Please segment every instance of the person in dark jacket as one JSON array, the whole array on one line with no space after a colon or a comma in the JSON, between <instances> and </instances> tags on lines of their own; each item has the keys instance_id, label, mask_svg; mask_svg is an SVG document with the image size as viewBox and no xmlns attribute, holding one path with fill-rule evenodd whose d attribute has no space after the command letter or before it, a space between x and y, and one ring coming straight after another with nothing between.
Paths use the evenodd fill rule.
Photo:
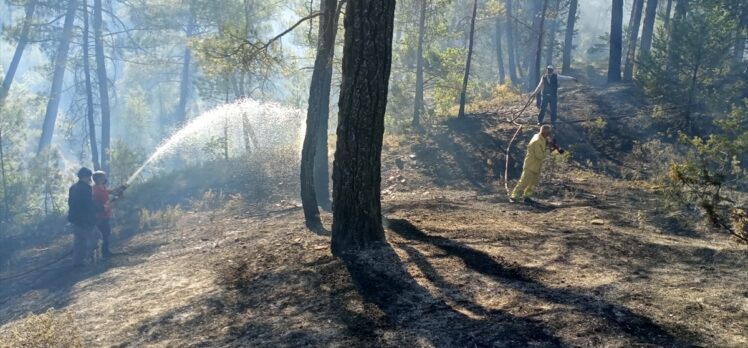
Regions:
<instances>
[{"instance_id":1,"label":"person in dark jacket","mask_svg":"<svg viewBox=\"0 0 748 348\"><path fill-rule=\"evenodd\" d=\"M93 199L91 183L92 183L92 171L84 167L79 170L77 175L79 180L69 188L68 205L69 209L68 214L68 221L73 225L74 243L73 257L75 266L81 266L88 259L93 257L98 239L95 232L96 216L96 210Z\"/></svg>"},{"instance_id":2,"label":"person in dark jacket","mask_svg":"<svg viewBox=\"0 0 748 348\"><path fill-rule=\"evenodd\" d=\"M551 124L555 127L557 116L557 94L559 81L578 81L575 77L561 75L554 72L554 67L550 64L547 68L546 73L542 76L540 81L533 93L536 97L539 103L540 111L538 117L538 125L542 125L547 107L550 107L551 119Z\"/></svg>"}]
</instances>

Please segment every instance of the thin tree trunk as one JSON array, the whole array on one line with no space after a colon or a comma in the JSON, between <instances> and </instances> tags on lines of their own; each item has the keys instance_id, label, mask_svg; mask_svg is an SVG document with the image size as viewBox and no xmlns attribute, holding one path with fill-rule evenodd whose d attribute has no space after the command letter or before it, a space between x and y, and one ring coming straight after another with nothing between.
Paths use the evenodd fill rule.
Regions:
<instances>
[{"instance_id":1,"label":"thin tree trunk","mask_svg":"<svg viewBox=\"0 0 748 348\"><path fill-rule=\"evenodd\" d=\"M738 63L742 62L744 54L746 42L746 35L748 35L748 4L743 3L741 6L742 8L739 20L734 46L734 61Z\"/></svg>"},{"instance_id":2,"label":"thin tree trunk","mask_svg":"<svg viewBox=\"0 0 748 348\"><path fill-rule=\"evenodd\" d=\"M667 0L667 4L663 20L663 24L666 32L669 32L670 26L670 20L672 8L672 4L673 0Z\"/></svg>"},{"instance_id":3,"label":"thin tree trunk","mask_svg":"<svg viewBox=\"0 0 748 348\"><path fill-rule=\"evenodd\" d=\"M0 109L1 109L8 94L12 84L16 72L21 60L24 51L29 39L29 31L33 17L37 2L35 1L30 1L25 8L25 15L17 46L16 47L14 55L11 61L5 76L1 87L0 88Z\"/></svg>"},{"instance_id":4,"label":"thin tree trunk","mask_svg":"<svg viewBox=\"0 0 748 348\"><path fill-rule=\"evenodd\" d=\"M540 81L541 67L541 62L542 52L544 33L544 26L547 9L549 0L544 0L542 10L540 14L540 20L538 28L537 39L537 44L535 52L535 61L532 72L529 76L531 76L528 86L528 90L532 90L536 84Z\"/></svg>"},{"instance_id":5,"label":"thin tree trunk","mask_svg":"<svg viewBox=\"0 0 748 348\"><path fill-rule=\"evenodd\" d=\"M548 40L546 52L545 57L547 64L553 64L553 56L555 47L556 39L556 34L558 30L558 19L560 8L560 0L555 0L554 14L552 18L550 23Z\"/></svg>"},{"instance_id":6,"label":"thin tree trunk","mask_svg":"<svg viewBox=\"0 0 748 348\"><path fill-rule=\"evenodd\" d=\"M414 113L412 122L412 126L415 130L420 127L420 120L422 111L424 107L424 88L423 67L424 63L423 54L423 48L425 32L425 22L426 16L427 0L420 0L419 29L416 57L417 62L416 65L416 81L415 90Z\"/></svg>"},{"instance_id":7,"label":"thin tree trunk","mask_svg":"<svg viewBox=\"0 0 748 348\"><path fill-rule=\"evenodd\" d=\"M613 0L613 4L611 16L610 45L608 75L608 82L617 82L621 80L622 39L623 9L623 0Z\"/></svg>"},{"instance_id":8,"label":"thin tree trunk","mask_svg":"<svg viewBox=\"0 0 748 348\"><path fill-rule=\"evenodd\" d=\"M516 45L513 28L514 17L512 8L513 2L512 0L505 0L506 20L507 51L508 55L509 72L509 76L513 84L517 84L519 80L517 76L517 68L515 59L516 55L515 51Z\"/></svg>"},{"instance_id":9,"label":"thin tree trunk","mask_svg":"<svg viewBox=\"0 0 748 348\"><path fill-rule=\"evenodd\" d=\"M472 57L473 52L474 36L475 24L477 13L477 0L474 0L468 44L468 48L465 71L464 75L462 88L460 96L460 104L459 109L458 118L464 118L465 114L465 109L467 86L469 81L469 77Z\"/></svg>"},{"instance_id":10,"label":"thin tree trunk","mask_svg":"<svg viewBox=\"0 0 748 348\"><path fill-rule=\"evenodd\" d=\"M62 86L67 65L69 47L72 36L73 25L78 4L78 0L69 0L67 8L62 32L54 63L54 70L50 95L45 114L39 145L37 149L37 155L47 148L51 146L60 101L61 101Z\"/></svg>"},{"instance_id":11,"label":"thin tree trunk","mask_svg":"<svg viewBox=\"0 0 748 348\"><path fill-rule=\"evenodd\" d=\"M501 85L505 84L505 69L504 64L502 43L501 36L501 17L497 17L495 24L495 40L497 59L499 78L499 82Z\"/></svg>"},{"instance_id":12,"label":"thin tree trunk","mask_svg":"<svg viewBox=\"0 0 748 348\"><path fill-rule=\"evenodd\" d=\"M562 71L565 74L569 73L571 68L572 53L573 45L574 27L576 19L576 15L578 0L571 0L567 20L567 26L565 34Z\"/></svg>"},{"instance_id":13,"label":"thin tree trunk","mask_svg":"<svg viewBox=\"0 0 748 348\"><path fill-rule=\"evenodd\" d=\"M334 197L331 250L334 255L340 256L372 247L384 241L381 208L381 154L384 129L384 121L391 64L393 26L395 0L368 1L363 0L348 0L345 20L345 37L342 79L339 107L339 118L333 175Z\"/></svg>"},{"instance_id":14,"label":"thin tree trunk","mask_svg":"<svg viewBox=\"0 0 748 348\"><path fill-rule=\"evenodd\" d=\"M192 84L192 76L191 72L192 68L192 54L187 42L184 50L183 57L181 78L180 85L180 97L176 112L176 121L177 125L181 125L185 123L187 119L187 106L189 101ZM191 6L190 11L191 12L188 25L186 29L186 40L188 41L194 35L196 24L194 9Z\"/></svg>"},{"instance_id":15,"label":"thin tree trunk","mask_svg":"<svg viewBox=\"0 0 748 348\"><path fill-rule=\"evenodd\" d=\"M94 116L93 89L91 79L90 57L89 50L89 30L89 17L87 0L83 0L83 17L84 21L82 47L83 53L83 65L85 80L87 116L88 127L92 161L95 170L101 169L96 136L96 130Z\"/></svg>"},{"instance_id":16,"label":"thin tree trunk","mask_svg":"<svg viewBox=\"0 0 748 348\"><path fill-rule=\"evenodd\" d=\"M649 54L650 52L653 39L654 26L655 22L657 7L658 0L647 0L646 13L644 17L644 23L641 38L641 42L640 55L644 56Z\"/></svg>"},{"instance_id":17,"label":"thin tree trunk","mask_svg":"<svg viewBox=\"0 0 748 348\"><path fill-rule=\"evenodd\" d=\"M335 23L337 0L322 0L320 4L320 22L316 56L310 89L309 102L307 114L305 137L303 145L300 173L301 197L306 223L310 228L320 228L322 224L319 215L318 202L315 184L315 158L318 154L317 147L319 131L319 127L328 121L330 88L332 73L331 67L335 41Z\"/></svg>"},{"instance_id":18,"label":"thin tree trunk","mask_svg":"<svg viewBox=\"0 0 748 348\"><path fill-rule=\"evenodd\" d=\"M632 10L632 17L629 24L629 39L623 78L624 81L632 81L636 56L636 49L639 30L641 22L644 0L634 0L634 7Z\"/></svg>"},{"instance_id":19,"label":"thin tree trunk","mask_svg":"<svg viewBox=\"0 0 748 348\"><path fill-rule=\"evenodd\" d=\"M9 203L7 187L7 182L5 166L4 148L3 141L4 140L2 132L2 128L0 128L0 171L2 175L3 194L4 210L3 219L2 223L7 222L9 215L10 204Z\"/></svg>"},{"instance_id":20,"label":"thin tree trunk","mask_svg":"<svg viewBox=\"0 0 748 348\"><path fill-rule=\"evenodd\" d=\"M675 8L675 11L674 18L681 18L685 17L688 11L689 7L689 1L687 0L677 0Z\"/></svg>"},{"instance_id":21,"label":"thin tree trunk","mask_svg":"<svg viewBox=\"0 0 748 348\"><path fill-rule=\"evenodd\" d=\"M692 134L691 119L691 115L693 108L694 95L696 90L697 81L698 73L700 69L700 64L695 64L693 68L689 89L688 102L685 109L685 122L686 134Z\"/></svg>"},{"instance_id":22,"label":"thin tree trunk","mask_svg":"<svg viewBox=\"0 0 748 348\"><path fill-rule=\"evenodd\" d=\"M325 94L324 104L319 109L320 116L317 121L319 121L316 148L314 160L315 166L314 171L315 193L316 191L318 205L325 210L330 211L332 208L332 202L330 196L330 176L328 148L328 142L330 94L332 85L334 46L336 39L342 7L346 1L338 1L338 6L334 16L333 31L332 37L333 47L329 54L329 62L326 68L326 77L322 82L320 87Z\"/></svg>"},{"instance_id":23,"label":"thin tree trunk","mask_svg":"<svg viewBox=\"0 0 748 348\"><path fill-rule=\"evenodd\" d=\"M93 18L95 47L99 93L99 97L101 116L101 166L104 171L109 171L110 147L111 137L110 139L111 125L108 84L108 78L104 53L104 47L102 36L103 29L102 10L102 0L94 0L94 20Z\"/></svg>"}]
</instances>

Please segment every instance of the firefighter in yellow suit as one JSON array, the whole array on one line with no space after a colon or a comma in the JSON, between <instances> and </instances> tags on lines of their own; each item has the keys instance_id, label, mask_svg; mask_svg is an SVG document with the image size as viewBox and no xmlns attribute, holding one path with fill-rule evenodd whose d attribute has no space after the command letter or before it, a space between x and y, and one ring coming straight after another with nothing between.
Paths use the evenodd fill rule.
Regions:
<instances>
[{"instance_id":1,"label":"firefighter in yellow suit","mask_svg":"<svg viewBox=\"0 0 748 348\"><path fill-rule=\"evenodd\" d=\"M518 183L512 193L510 199L513 202L523 200L526 202L531 202L530 198L539 181L543 162L549 151L548 145L552 132L551 126L547 125L542 125L538 134L534 135L528 145L527 152L524 162L522 175Z\"/></svg>"}]
</instances>

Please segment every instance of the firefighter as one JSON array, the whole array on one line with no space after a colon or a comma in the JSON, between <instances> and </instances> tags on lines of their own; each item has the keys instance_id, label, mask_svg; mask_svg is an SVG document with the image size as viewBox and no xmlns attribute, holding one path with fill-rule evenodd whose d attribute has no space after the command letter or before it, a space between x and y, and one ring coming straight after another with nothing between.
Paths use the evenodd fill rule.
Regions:
<instances>
[{"instance_id":1,"label":"firefighter","mask_svg":"<svg viewBox=\"0 0 748 348\"><path fill-rule=\"evenodd\" d=\"M107 187L108 182L107 175L104 171L96 171L93 174L94 187L93 185L93 199L97 209L97 219L96 226L101 234L102 242L102 257L107 258L111 257L110 244L112 210L110 196L111 194L115 199L122 195L126 185L114 190L109 190Z\"/></svg>"},{"instance_id":2,"label":"firefighter","mask_svg":"<svg viewBox=\"0 0 748 348\"><path fill-rule=\"evenodd\" d=\"M540 110L538 116L538 125L542 125L545 116L546 108L550 107L551 123L555 128L557 116L557 94L559 81L573 81L578 82L578 80L574 77L562 75L555 73L553 65L548 65L545 73L541 78L539 83L533 93L536 97L539 104Z\"/></svg>"},{"instance_id":3,"label":"firefighter","mask_svg":"<svg viewBox=\"0 0 748 348\"><path fill-rule=\"evenodd\" d=\"M548 153L555 150L562 154L565 152L561 149L552 141L552 128L548 125L542 125L538 133L534 135L528 145L527 151L523 166L523 171L520 180L511 194L510 201L513 202L523 201L526 203L533 203L531 197L534 190L539 181L543 162Z\"/></svg>"},{"instance_id":4,"label":"firefighter","mask_svg":"<svg viewBox=\"0 0 748 348\"><path fill-rule=\"evenodd\" d=\"M68 205L69 208L67 220L72 224L74 237L74 246L73 257L75 266L82 266L87 259L92 258L96 247L97 239L95 235L96 213L92 192L92 171L84 167L77 172L78 181L69 188Z\"/></svg>"}]
</instances>

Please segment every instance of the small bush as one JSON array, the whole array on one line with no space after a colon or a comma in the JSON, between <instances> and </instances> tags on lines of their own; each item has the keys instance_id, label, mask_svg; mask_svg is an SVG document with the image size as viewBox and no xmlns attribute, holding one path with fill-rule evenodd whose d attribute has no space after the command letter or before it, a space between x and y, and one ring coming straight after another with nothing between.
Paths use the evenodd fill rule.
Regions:
<instances>
[{"instance_id":1,"label":"small bush","mask_svg":"<svg viewBox=\"0 0 748 348\"><path fill-rule=\"evenodd\" d=\"M195 211L204 211L214 209L218 207L224 200L224 195L222 191L217 192L211 189L210 189L201 196L197 198L190 200L190 204L191 208Z\"/></svg>"},{"instance_id":2,"label":"small bush","mask_svg":"<svg viewBox=\"0 0 748 348\"><path fill-rule=\"evenodd\" d=\"M80 348L84 347L81 336L70 313L50 309L46 312L38 315L31 314L26 317L9 329L7 333L3 334L0 346L14 348L38 347L63 348Z\"/></svg>"},{"instance_id":3,"label":"small bush","mask_svg":"<svg viewBox=\"0 0 748 348\"><path fill-rule=\"evenodd\" d=\"M149 229L156 228L171 229L175 228L179 219L184 214L179 204L174 206L168 206L164 209L152 212L144 208L141 209L139 217L140 229Z\"/></svg>"},{"instance_id":4,"label":"small bush","mask_svg":"<svg viewBox=\"0 0 748 348\"><path fill-rule=\"evenodd\" d=\"M735 235L742 238L744 225L736 226L735 221L742 222L740 211L744 211L746 189L748 185L748 177L745 163L748 152L748 103L734 109L727 118L715 122L721 132L711 134L707 137L690 137L681 133L681 141L689 150L685 160L671 164L667 184L666 196L672 202L686 206L700 207L714 226L726 229Z\"/></svg>"}]
</instances>

